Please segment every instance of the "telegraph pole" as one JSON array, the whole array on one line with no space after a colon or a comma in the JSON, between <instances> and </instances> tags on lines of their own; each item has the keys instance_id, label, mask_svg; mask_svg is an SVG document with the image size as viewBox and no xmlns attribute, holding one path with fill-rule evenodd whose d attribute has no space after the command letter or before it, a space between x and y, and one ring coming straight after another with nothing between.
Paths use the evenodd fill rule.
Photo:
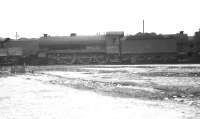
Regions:
<instances>
[{"instance_id":1,"label":"telegraph pole","mask_svg":"<svg viewBox=\"0 0 200 119\"><path fill-rule=\"evenodd\" d=\"M19 36L17 32L16 31L16 36L15 34L16 39L17 41Z\"/></svg>"},{"instance_id":2,"label":"telegraph pole","mask_svg":"<svg viewBox=\"0 0 200 119\"><path fill-rule=\"evenodd\" d=\"M144 19L143 21L143 35L144 33Z\"/></svg>"}]
</instances>

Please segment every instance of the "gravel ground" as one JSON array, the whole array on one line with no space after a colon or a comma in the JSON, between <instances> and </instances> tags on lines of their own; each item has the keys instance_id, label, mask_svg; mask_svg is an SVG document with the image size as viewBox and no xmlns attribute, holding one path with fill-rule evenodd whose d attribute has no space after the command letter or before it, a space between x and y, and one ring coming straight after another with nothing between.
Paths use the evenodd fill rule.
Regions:
<instances>
[{"instance_id":1,"label":"gravel ground","mask_svg":"<svg viewBox=\"0 0 200 119\"><path fill-rule=\"evenodd\" d=\"M101 119L99 118L112 119L158 119L200 119L200 65L120 65L87 65L83 66L51 66L29 67L30 73L5 77L6 76L0 78L0 119L67 119L80 119L78 118L87 119L94 118Z\"/></svg>"}]
</instances>

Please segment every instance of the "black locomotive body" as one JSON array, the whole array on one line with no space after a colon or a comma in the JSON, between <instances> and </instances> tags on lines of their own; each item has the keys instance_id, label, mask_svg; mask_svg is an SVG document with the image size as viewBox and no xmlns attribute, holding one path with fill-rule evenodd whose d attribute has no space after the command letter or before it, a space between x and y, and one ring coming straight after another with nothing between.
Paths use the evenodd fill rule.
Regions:
<instances>
[{"instance_id":1,"label":"black locomotive body","mask_svg":"<svg viewBox=\"0 0 200 119\"><path fill-rule=\"evenodd\" d=\"M40 38L39 43L40 52L39 55L40 56L46 57L49 64L85 64L98 63L102 63L106 60L104 60L105 52L105 36L68 36L64 37L44 37Z\"/></svg>"},{"instance_id":2,"label":"black locomotive body","mask_svg":"<svg viewBox=\"0 0 200 119\"><path fill-rule=\"evenodd\" d=\"M0 64L3 65L23 64L36 65L43 65L66 64L135 64L168 63L200 63L200 32L196 32L194 36L188 36L182 32L177 34L161 35L157 35L154 33L139 33L135 35L131 35L125 36L123 32L108 32L104 35L88 36L76 36L76 34L72 34L71 36L53 36L55 37L44 35L43 37L32 39L23 38L16 40L8 39L4 39L0 41Z\"/></svg>"}]
</instances>

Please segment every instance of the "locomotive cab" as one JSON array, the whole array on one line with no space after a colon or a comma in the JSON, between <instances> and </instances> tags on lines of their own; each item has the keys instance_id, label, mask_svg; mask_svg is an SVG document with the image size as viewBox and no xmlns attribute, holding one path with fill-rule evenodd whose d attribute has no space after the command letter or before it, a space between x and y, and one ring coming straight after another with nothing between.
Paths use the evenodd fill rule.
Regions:
<instances>
[{"instance_id":1,"label":"locomotive cab","mask_svg":"<svg viewBox=\"0 0 200 119\"><path fill-rule=\"evenodd\" d=\"M120 63L121 61L121 40L124 36L124 32L120 31L118 32L107 32L106 35L106 52L108 56L109 62L112 63Z\"/></svg>"}]
</instances>

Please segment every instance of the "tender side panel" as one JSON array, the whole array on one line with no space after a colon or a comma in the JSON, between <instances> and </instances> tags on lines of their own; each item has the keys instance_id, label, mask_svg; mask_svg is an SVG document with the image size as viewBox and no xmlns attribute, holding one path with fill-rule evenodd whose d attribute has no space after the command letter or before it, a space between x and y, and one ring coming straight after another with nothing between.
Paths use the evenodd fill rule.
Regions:
<instances>
[{"instance_id":1,"label":"tender side panel","mask_svg":"<svg viewBox=\"0 0 200 119\"><path fill-rule=\"evenodd\" d=\"M125 40L121 41L122 49L122 54L138 54L155 53L176 53L177 51L176 40L172 39L161 39L157 40L147 39L145 40Z\"/></svg>"},{"instance_id":2,"label":"tender side panel","mask_svg":"<svg viewBox=\"0 0 200 119\"><path fill-rule=\"evenodd\" d=\"M8 48L7 53L8 51L8 56L22 56L23 55L23 51L22 47L10 47L12 48Z\"/></svg>"},{"instance_id":3,"label":"tender side panel","mask_svg":"<svg viewBox=\"0 0 200 119\"><path fill-rule=\"evenodd\" d=\"M7 49L5 48L0 48L0 57L5 56L7 56L8 52L7 54Z\"/></svg>"},{"instance_id":4,"label":"tender side panel","mask_svg":"<svg viewBox=\"0 0 200 119\"><path fill-rule=\"evenodd\" d=\"M9 49L11 54L15 52L16 53L20 53L22 51L24 56L28 56L34 54L36 54L37 53L39 49L38 48L38 41L36 40L22 40L20 41L11 41L6 44L6 48L7 47L11 48ZM16 48L16 52L14 51Z\"/></svg>"}]
</instances>

